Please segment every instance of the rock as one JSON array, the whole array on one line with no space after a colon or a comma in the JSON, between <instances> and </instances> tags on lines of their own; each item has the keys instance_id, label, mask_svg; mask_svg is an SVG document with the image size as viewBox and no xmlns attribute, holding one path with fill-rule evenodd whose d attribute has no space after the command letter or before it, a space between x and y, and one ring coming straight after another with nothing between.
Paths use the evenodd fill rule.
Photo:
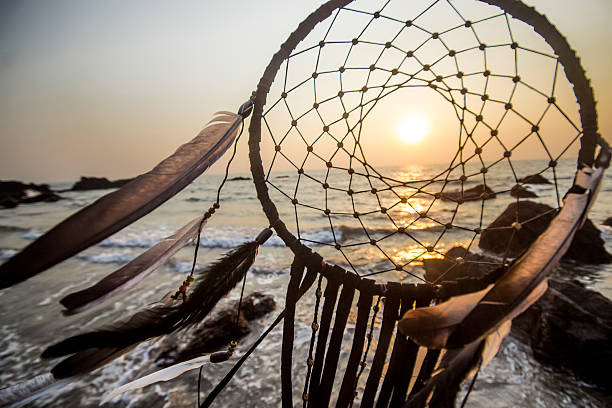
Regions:
<instances>
[{"instance_id":1,"label":"rock","mask_svg":"<svg viewBox=\"0 0 612 408\"><path fill-rule=\"evenodd\" d=\"M485 199L491 199L496 197L495 193L487 186L483 184L480 184L474 187L463 191L464 192L458 191L442 192L441 195L442 200L459 202L462 201L475 201Z\"/></svg>"},{"instance_id":2,"label":"rock","mask_svg":"<svg viewBox=\"0 0 612 408\"><path fill-rule=\"evenodd\" d=\"M468 277L478 278L483 276L487 273L496 268L495 264L500 262L490 257L469 252L463 246L458 246L449 250L445 255L445 259L424 259L423 263L426 272L424 276L426 280L431 282L444 281L453 281L459 278Z\"/></svg>"},{"instance_id":3,"label":"rock","mask_svg":"<svg viewBox=\"0 0 612 408\"><path fill-rule=\"evenodd\" d=\"M612 364L612 349L609 344L612 337L612 302L597 292L588 289L576 281L567 282L550 278L549 289L534 305L521 315L514 319L512 326L513 336L530 343L536 358L541 362L570 369L576 374L608 390L612 390L612 383L609 377L609 368Z\"/></svg>"},{"instance_id":4,"label":"rock","mask_svg":"<svg viewBox=\"0 0 612 408\"><path fill-rule=\"evenodd\" d=\"M236 177L234 177L227 180L229 181L245 181L252 180L248 177L238 176Z\"/></svg>"},{"instance_id":5,"label":"rock","mask_svg":"<svg viewBox=\"0 0 612 408\"><path fill-rule=\"evenodd\" d=\"M197 357L203 354L221 350L227 347L232 340L238 340L250 333L249 321L260 318L274 310L276 303L272 296L254 292L244 298L242 303L240 317L236 320L237 308L237 302L218 312L213 316L208 318L201 324L188 331L183 331L177 334L167 336L162 343L161 350L156 359L160 365L167 366Z\"/></svg>"},{"instance_id":6,"label":"rock","mask_svg":"<svg viewBox=\"0 0 612 408\"><path fill-rule=\"evenodd\" d=\"M545 177L540 174L532 174L534 175L529 175L525 177L518 180L519 183L528 184L551 184L551 182L545 178Z\"/></svg>"},{"instance_id":7,"label":"rock","mask_svg":"<svg viewBox=\"0 0 612 408\"><path fill-rule=\"evenodd\" d=\"M510 194L512 197L521 198L533 198L538 197L537 194L529 190L523 186L519 184L517 184L511 188Z\"/></svg>"},{"instance_id":8,"label":"rock","mask_svg":"<svg viewBox=\"0 0 612 408\"><path fill-rule=\"evenodd\" d=\"M70 190L71 191L82 191L100 189L106 189L119 188L134 179L122 179L111 181L104 177L99 178L97 177L81 177L79 181L74 184Z\"/></svg>"},{"instance_id":9,"label":"rock","mask_svg":"<svg viewBox=\"0 0 612 408\"><path fill-rule=\"evenodd\" d=\"M612 227L612 217L608 217L602 224L602 225L606 225L607 226Z\"/></svg>"},{"instance_id":10,"label":"rock","mask_svg":"<svg viewBox=\"0 0 612 408\"><path fill-rule=\"evenodd\" d=\"M508 256L516 257L529 247L546 228L554 217L555 211L547 205L528 201L522 201L518 203L512 203L482 232L479 242L479 248L503 255L508 249ZM606 251L603 240L600 236L600 232L588 218L584 225L576 234L564 258L586 263L599 264L612 262L612 256ZM515 215L518 210L518 220L521 224L520 230L499 227L510 227L516 220ZM531 221L523 223L526 219Z\"/></svg>"},{"instance_id":11,"label":"rock","mask_svg":"<svg viewBox=\"0 0 612 408\"><path fill-rule=\"evenodd\" d=\"M27 184L16 181L0 181L0 207L9 208L13 208L22 203L49 202L54 202L60 200L62 197L53 192L47 184L42 184L38 185L33 183Z\"/></svg>"}]
</instances>

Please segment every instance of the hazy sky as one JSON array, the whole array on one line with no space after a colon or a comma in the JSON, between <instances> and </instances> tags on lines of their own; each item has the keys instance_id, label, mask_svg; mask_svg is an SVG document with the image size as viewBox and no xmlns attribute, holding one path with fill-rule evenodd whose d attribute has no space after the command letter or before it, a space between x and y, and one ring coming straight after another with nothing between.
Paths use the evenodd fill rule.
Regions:
<instances>
[{"instance_id":1,"label":"hazy sky","mask_svg":"<svg viewBox=\"0 0 612 408\"><path fill-rule=\"evenodd\" d=\"M148 170L180 145L193 137L217 110L234 110L249 97L270 58L287 36L308 13L320 4L321 0L280 1L276 0L243 1L58 0L0 0L0 179L17 179L31 181L71 181L83 175L117 178L133 176ZM608 0L563 1L555 0L533 0L528 2L549 17L578 52L593 84L598 101L601 133L610 141L612 101L612 29L608 20L612 15L612 2ZM243 140L236 171L248 171L248 160Z\"/></svg>"}]
</instances>

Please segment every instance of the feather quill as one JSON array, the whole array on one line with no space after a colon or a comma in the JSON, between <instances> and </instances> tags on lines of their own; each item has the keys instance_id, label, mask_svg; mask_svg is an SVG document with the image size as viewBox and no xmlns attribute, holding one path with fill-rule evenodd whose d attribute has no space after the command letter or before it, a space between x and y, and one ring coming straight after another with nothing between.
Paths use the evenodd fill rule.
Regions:
<instances>
[{"instance_id":1,"label":"feather quill","mask_svg":"<svg viewBox=\"0 0 612 408\"><path fill-rule=\"evenodd\" d=\"M98 242L144 216L176 194L214 163L232 145L244 116L234 114L222 113L211 123L204 128L194 139L178 148L176 152L161 162L150 171L139 176L119 189L104 196L66 219L0 266L0 289L16 284L41 272Z\"/></svg>"},{"instance_id":2,"label":"feather quill","mask_svg":"<svg viewBox=\"0 0 612 408\"><path fill-rule=\"evenodd\" d=\"M90 287L70 294L59 301L66 308L63 312L66 316L82 312L110 298L130 289L141 281L165 262L197 235L198 231L205 225L206 221L199 217L194 219L170 236L159 242L144 252L136 258Z\"/></svg>"},{"instance_id":3,"label":"feather quill","mask_svg":"<svg viewBox=\"0 0 612 408\"><path fill-rule=\"evenodd\" d=\"M248 242L238 247L200 273L199 282L184 301L173 304L169 301L169 293L161 302L135 314L126 322L94 331L70 337L46 349L42 354L42 358L52 358L75 354L56 365L51 371L55 378L64 378L88 372L116 358L143 341L164 335L197 324L203 320L222 297L240 282L254 261L259 245L269 238L271 230L265 229L255 241Z\"/></svg>"}]
</instances>

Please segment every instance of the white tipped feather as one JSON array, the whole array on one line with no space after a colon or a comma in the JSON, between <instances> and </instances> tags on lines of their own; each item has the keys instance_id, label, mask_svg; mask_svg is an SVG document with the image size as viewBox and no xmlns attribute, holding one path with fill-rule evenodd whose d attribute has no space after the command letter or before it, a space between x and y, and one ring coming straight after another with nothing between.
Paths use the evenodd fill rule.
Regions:
<instances>
[{"instance_id":1,"label":"white tipped feather","mask_svg":"<svg viewBox=\"0 0 612 408\"><path fill-rule=\"evenodd\" d=\"M177 377L186 372L200 367L210 362L209 354L208 354L183 362L177 364L155 372L124 385L107 394L101 402L100 405L105 403L125 392L142 388L158 382L167 381Z\"/></svg>"}]
</instances>

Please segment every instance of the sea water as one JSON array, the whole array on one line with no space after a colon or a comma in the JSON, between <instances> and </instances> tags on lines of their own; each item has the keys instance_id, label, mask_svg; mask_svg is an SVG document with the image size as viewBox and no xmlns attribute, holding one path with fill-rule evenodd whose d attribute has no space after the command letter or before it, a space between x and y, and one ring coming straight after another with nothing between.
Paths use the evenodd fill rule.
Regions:
<instances>
[{"instance_id":1,"label":"sea water","mask_svg":"<svg viewBox=\"0 0 612 408\"><path fill-rule=\"evenodd\" d=\"M222 176L205 174L172 199L136 223L43 273L11 288L0 291L0 388L9 386L49 371L57 361L40 359L40 354L47 346L69 336L93 329L131 315L179 286L191 267L194 246L186 247L131 291L82 314L64 317L58 300L72 292L89 286L132 259L152 245L204 212L214 201ZM565 371L544 366L534 360L528 346L509 336L490 365L480 372L467 407L550 407L555 406L598 407L612 405L611 396ZM337 241L344 245L362 239L363 230L352 216L336 217L332 229L328 218L317 212L298 210L297 225L294 205L279 191L294 192L299 175L294 171L269 175L271 195L289 229L301 238L328 261L363 274L384 270L389 259L373 245L358 245L338 251L333 246ZM198 270L237 245L254 238L268 224L250 180L227 181L221 196L221 206L203 230L198 261ZM96 407L104 394L121 385L159 369L155 360L160 351L159 342L145 342L122 357L29 405L44 407ZM280 405L280 348L282 330L279 326L262 343L217 399L216 406L264 407ZM66 199L53 203L30 204L0 211L0 261L7 259L61 220L105 194L108 190L61 193ZM257 291L273 295L278 304L277 311L251 324L253 332L240 342L239 350L245 350L273 320L283 306L292 254L275 235L260 250L256 261L247 278L246 293ZM105 406L154 407L190 407L196 404L197 370L173 380L124 394ZM297 402L301 396L311 329L314 297L312 288L297 305L294 350L294 396ZM469 243L474 234L456 228L440 237L440 227L430 220L410 232L424 245L434 244L440 254L456 245ZM612 299L612 266L564 264L565 273ZM609 216L612 208L612 173L608 173L598 200L589 216L597 226ZM384 249L392 259L401 263L414 257L422 247L392 238ZM203 367L202 396L210 391L230 368L232 362ZM372 275L381 280L414 280L423 275L422 262L418 259L405 267L411 274L396 271ZM480 222L481 202L465 203L454 224L471 225ZM493 220L508 204L508 198L500 197L487 201L483 227ZM560 195L571 185L573 161L561 161L557 169ZM559 198L553 185L530 186L540 197L532 200L555 206ZM511 188L513 181L507 172L491 172L486 183L495 191ZM387 176L404 178L437 170L426 166L386 169ZM321 198L320 185L304 183L299 188L300 197ZM442 219L452 213L452 202L429 210L432 219ZM365 226L374 234L383 234L390 224L378 219ZM515 162L524 176L540 170L536 162ZM612 251L612 228L601 227L608 251ZM351 338L356 312L352 309L344 340ZM337 373L343 371L350 343L345 342ZM220 306L237 299L240 291L235 288ZM325 173L316 171L309 174L316 179L324 179ZM69 182L52 185L56 189L69 188ZM469 248L478 252L477 242ZM411 209L418 211L418 201Z\"/></svg>"}]
</instances>

